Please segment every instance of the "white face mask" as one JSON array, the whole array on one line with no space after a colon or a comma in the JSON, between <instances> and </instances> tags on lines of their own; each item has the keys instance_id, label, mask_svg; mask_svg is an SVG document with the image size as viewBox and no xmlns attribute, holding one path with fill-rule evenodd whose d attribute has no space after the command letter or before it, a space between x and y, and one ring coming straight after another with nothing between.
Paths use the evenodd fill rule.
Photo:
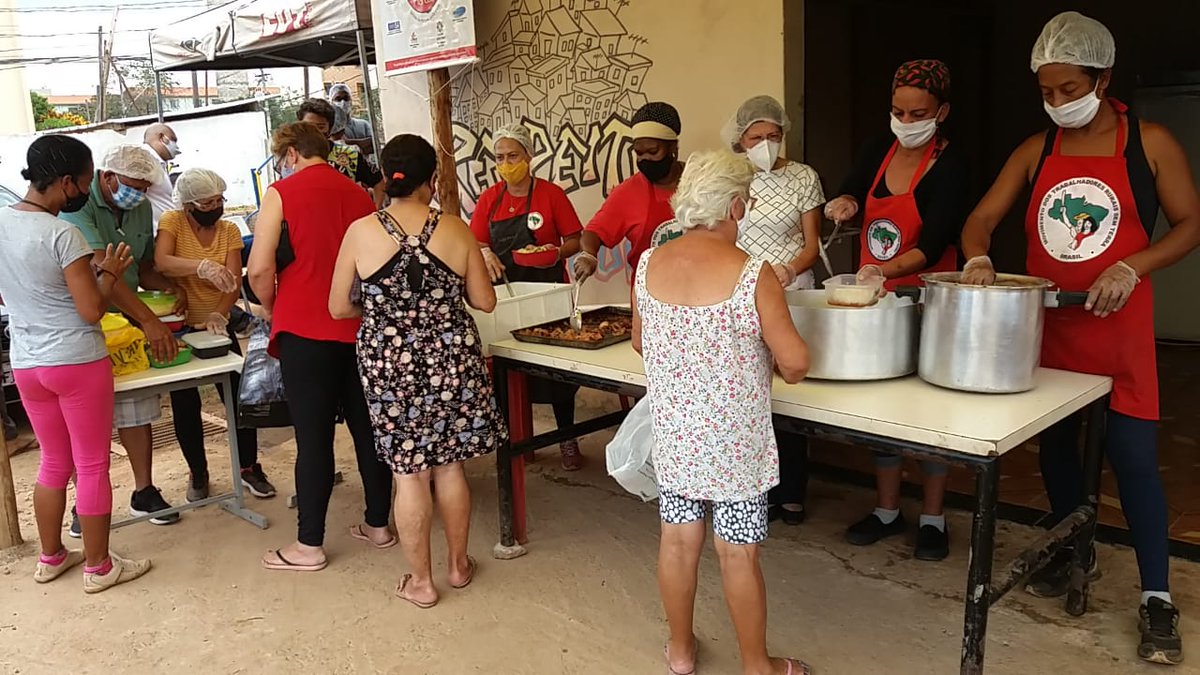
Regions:
<instances>
[{"instance_id":1,"label":"white face mask","mask_svg":"<svg viewBox=\"0 0 1200 675\"><path fill-rule=\"evenodd\" d=\"M1098 82L1097 87L1090 93L1076 100L1057 107L1051 106L1049 102L1044 102L1044 108L1054 123L1061 128L1076 129L1083 127L1092 121L1098 112L1102 101L1096 95L1098 88Z\"/></svg>"},{"instance_id":2,"label":"white face mask","mask_svg":"<svg viewBox=\"0 0 1200 675\"><path fill-rule=\"evenodd\" d=\"M938 121L935 117L915 122L903 123L894 115L889 114L891 129L901 146L907 149L911 149L923 146L933 138L938 128Z\"/></svg>"},{"instance_id":3,"label":"white face mask","mask_svg":"<svg viewBox=\"0 0 1200 675\"><path fill-rule=\"evenodd\" d=\"M335 101L333 105L342 110L348 114L352 111L352 102L349 100L342 100L340 101Z\"/></svg>"},{"instance_id":4,"label":"white face mask","mask_svg":"<svg viewBox=\"0 0 1200 675\"><path fill-rule=\"evenodd\" d=\"M181 153L176 140L166 139L164 142L164 146L172 158L178 157Z\"/></svg>"},{"instance_id":5,"label":"white face mask","mask_svg":"<svg viewBox=\"0 0 1200 675\"><path fill-rule=\"evenodd\" d=\"M751 163L761 171L768 171L772 170L779 156L782 143L765 139L746 151L746 154Z\"/></svg>"}]
</instances>

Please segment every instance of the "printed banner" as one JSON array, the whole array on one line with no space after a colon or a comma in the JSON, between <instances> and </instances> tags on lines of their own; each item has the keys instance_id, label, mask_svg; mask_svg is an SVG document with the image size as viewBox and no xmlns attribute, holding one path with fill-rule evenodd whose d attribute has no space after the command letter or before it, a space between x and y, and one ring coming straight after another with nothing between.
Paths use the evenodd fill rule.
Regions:
<instances>
[{"instance_id":1,"label":"printed banner","mask_svg":"<svg viewBox=\"0 0 1200 675\"><path fill-rule=\"evenodd\" d=\"M472 0L386 0L381 18L384 23L383 41L379 48L386 75L395 75L469 63L477 60Z\"/></svg>"}]
</instances>

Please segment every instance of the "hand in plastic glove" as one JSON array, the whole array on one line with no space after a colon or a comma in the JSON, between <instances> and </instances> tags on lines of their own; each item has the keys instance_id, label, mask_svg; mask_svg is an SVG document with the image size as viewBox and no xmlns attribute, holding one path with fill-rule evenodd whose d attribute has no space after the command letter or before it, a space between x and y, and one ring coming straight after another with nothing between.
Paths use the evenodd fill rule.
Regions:
<instances>
[{"instance_id":1,"label":"hand in plastic glove","mask_svg":"<svg viewBox=\"0 0 1200 675\"><path fill-rule=\"evenodd\" d=\"M576 283L581 283L594 274L598 267L598 260L595 255L582 250L576 257L573 266Z\"/></svg>"},{"instance_id":2,"label":"hand in plastic glove","mask_svg":"<svg viewBox=\"0 0 1200 675\"><path fill-rule=\"evenodd\" d=\"M228 318L217 312L211 312L207 318L204 327L210 334L223 336L227 334Z\"/></svg>"},{"instance_id":3,"label":"hand in plastic glove","mask_svg":"<svg viewBox=\"0 0 1200 675\"><path fill-rule=\"evenodd\" d=\"M488 247L481 248L485 266L488 271L490 279L495 282L501 279L505 271L505 267L495 253Z\"/></svg>"},{"instance_id":4,"label":"hand in plastic glove","mask_svg":"<svg viewBox=\"0 0 1200 675\"><path fill-rule=\"evenodd\" d=\"M798 275L795 273L790 265L772 264L772 268L782 286L786 289L794 282Z\"/></svg>"},{"instance_id":5,"label":"hand in plastic glove","mask_svg":"<svg viewBox=\"0 0 1200 675\"><path fill-rule=\"evenodd\" d=\"M237 277L224 266L208 259L204 259L199 262L197 269L197 276L201 279L209 282L220 291L223 293L230 293L237 290Z\"/></svg>"},{"instance_id":6,"label":"hand in plastic glove","mask_svg":"<svg viewBox=\"0 0 1200 675\"><path fill-rule=\"evenodd\" d=\"M992 285L995 281L996 273L991 260L988 256L976 256L967 261L964 267L959 281L964 284L977 285Z\"/></svg>"},{"instance_id":7,"label":"hand in plastic glove","mask_svg":"<svg viewBox=\"0 0 1200 675\"><path fill-rule=\"evenodd\" d=\"M857 215L859 207L858 203L854 198L847 196L840 196L826 203L824 210L826 218L839 223L850 221Z\"/></svg>"},{"instance_id":8,"label":"hand in plastic glove","mask_svg":"<svg viewBox=\"0 0 1200 675\"><path fill-rule=\"evenodd\" d=\"M1123 308L1133 292L1140 279L1137 271L1123 261L1118 261L1103 272L1090 287L1088 298L1085 304L1085 309L1092 311L1095 315L1103 318Z\"/></svg>"},{"instance_id":9,"label":"hand in plastic glove","mask_svg":"<svg viewBox=\"0 0 1200 675\"><path fill-rule=\"evenodd\" d=\"M888 291L882 286L887 279L881 267L873 264L866 264L856 274L856 280L859 284L866 285L873 283L877 283L880 285L879 296L883 297Z\"/></svg>"}]
</instances>

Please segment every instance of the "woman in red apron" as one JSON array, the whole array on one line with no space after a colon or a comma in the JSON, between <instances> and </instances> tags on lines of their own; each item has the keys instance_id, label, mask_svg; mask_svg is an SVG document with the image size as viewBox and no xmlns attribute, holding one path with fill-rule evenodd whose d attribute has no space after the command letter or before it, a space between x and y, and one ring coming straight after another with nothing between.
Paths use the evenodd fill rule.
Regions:
<instances>
[{"instance_id":1,"label":"woman in red apron","mask_svg":"<svg viewBox=\"0 0 1200 675\"><path fill-rule=\"evenodd\" d=\"M678 161L678 135L681 130L680 118L674 107L664 102L649 102L635 112L632 125L633 151L637 161L638 172L614 188L585 229L582 239L580 255L576 257L573 266L576 280L582 282L597 272L599 250L603 246L614 250L624 239L630 242L627 270L631 279L641 254L651 246L653 234L658 226L675 218L670 203L684 165Z\"/></svg>"},{"instance_id":2,"label":"woman in red apron","mask_svg":"<svg viewBox=\"0 0 1200 675\"><path fill-rule=\"evenodd\" d=\"M956 270L958 232L969 204L963 199L968 191L968 166L957 145L952 144L937 130L949 113L950 74L946 64L935 60L916 60L903 64L894 75L890 119L893 136L866 149L837 196L826 205L826 216L838 222L854 219L863 203L859 274L883 274L888 290L900 285L920 285L919 273ZM856 545L870 545L886 537L903 534L908 528L900 509L901 457L876 451L875 462L878 495L877 508L846 530L846 541ZM947 466L932 462L921 462L925 477L923 507L919 518L914 556L921 560L940 561L950 553L943 508Z\"/></svg>"},{"instance_id":3,"label":"woman in red apron","mask_svg":"<svg viewBox=\"0 0 1200 675\"><path fill-rule=\"evenodd\" d=\"M1028 273L1052 280L1065 291L1089 291L1086 307L1047 312L1041 365L1113 377L1114 385L1106 427L1105 450L1114 474L1139 565L1141 588L1139 657L1149 661L1174 665L1183 659L1177 613L1168 589L1168 530L1166 501L1157 463L1156 430L1158 395L1150 273L1178 261L1200 243L1200 203L1183 150L1164 127L1138 120L1120 101L1106 97L1116 50L1111 33L1100 22L1069 11L1049 21L1035 45L1031 65L1038 78L1047 112L1057 127L1029 138L1012 154L996 182L967 221L963 234L965 282L989 284L996 276L988 254L992 231L1028 184L1033 188L1025 219ZM1043 433L1040 440L1041 469L1056 522L1083 503L1083 473L1077 451L1081 420L1078 414ZM1056 597L1066 593L1073 552L1067 549L1031 578L1026 590L1039 597ZM1168 235L1152 245L1150 237L1160 205L1172 227ZM1100 576L1093 554L1090 576Z\"/></svg>"},{"instance_id":4,"label":"woman in red apron","mask_svg":"<svg viewBox=\"0 0 1200 675\"><path fill-rule=\"evenodd\" d=\"M492 281L562 283L567 281L564 262L578 251L582 226L573 206L563 190L554 183L534 178L530 166L533 138L523 125L514 124L495 130L493 136L497 172L502 180L491 187L480 196L471 219L471 228L481 247ZM576 386L532 377L530 384L530 395L532 403L552 405L558 428L574 425ZM526 247L552 245L557 247L557 260L544 267L523 266L514 260L514 252ZM561 463L564 470L573 471L583 467L578 441L572 439L560 443Z\"/></svg>"}]
</instances>

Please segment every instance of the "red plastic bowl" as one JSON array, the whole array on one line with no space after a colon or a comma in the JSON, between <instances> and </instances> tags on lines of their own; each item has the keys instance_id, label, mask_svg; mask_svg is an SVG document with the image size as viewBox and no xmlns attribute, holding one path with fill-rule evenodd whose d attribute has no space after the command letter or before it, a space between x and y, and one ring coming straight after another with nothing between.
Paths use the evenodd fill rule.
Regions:
<instances>
[{"instance_id":1,"label":"red plastic bowl","mask_svg":"<svg viewBox=\"0 0 1200 675\"><path fill-rule=\"evenodd\" d=\"M545 268L555 265L558 261L558 247L535 253L523 253L518 250L513 252L513 258L515 263L524 267Z\"/></svg>"}]
</instances>

